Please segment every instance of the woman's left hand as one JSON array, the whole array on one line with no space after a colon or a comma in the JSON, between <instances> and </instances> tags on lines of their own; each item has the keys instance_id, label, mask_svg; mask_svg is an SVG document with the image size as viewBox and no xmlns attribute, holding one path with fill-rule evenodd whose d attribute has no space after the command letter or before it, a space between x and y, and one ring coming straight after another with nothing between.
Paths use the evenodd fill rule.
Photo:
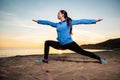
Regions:
<instances>
[{"instance_id":1,"label":"woman's left hand","mask_svg":"<svg viewBox=\"0 0 120 80\"><path fill-rule=\"evenodd\" d=\"M99 22L103 20L104 19L97 19L96 22Z\"/></svg>"}]
</instances>

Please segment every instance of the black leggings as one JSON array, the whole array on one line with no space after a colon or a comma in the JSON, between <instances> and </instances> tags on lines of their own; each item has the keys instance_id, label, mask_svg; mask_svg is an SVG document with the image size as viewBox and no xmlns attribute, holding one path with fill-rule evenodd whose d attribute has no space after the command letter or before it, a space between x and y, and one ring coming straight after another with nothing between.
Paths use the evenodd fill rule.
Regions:
<instances>
[{"instance_id":1,"label":"black leggings","mask_svg":"<svg viewBox=\"0 0 120 80\"><path fill-rule=\"evenodd\" d=\"M94 53L83 50L81 47L74 42L72 42L68 44L62 46L58 43L60 42L49 40L48 39L45 43L44 50L44 59L48 59L49 49L50 46L56 49L63 50L68 49L76 52L82 55L88 56L95 59L100 60L100 57L95 54Z\"/></svg>"}]
</instances>

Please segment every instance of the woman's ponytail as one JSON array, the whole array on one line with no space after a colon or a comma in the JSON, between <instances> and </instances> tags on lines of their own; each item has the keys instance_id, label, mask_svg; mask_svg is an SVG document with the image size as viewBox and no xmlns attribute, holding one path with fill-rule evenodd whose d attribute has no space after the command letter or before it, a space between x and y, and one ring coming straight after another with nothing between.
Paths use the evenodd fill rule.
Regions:
<instances>
[{"instance_id":1,"label":"woman's ponytail","mask_svg":"<svg viewBox=\"0 0 120 80\"><path fill-rule=\"evenodd\" d=\"M67 24L70 28L70 33L72 36L72 24L71 23L72 19L69 17L67 17Z\"/></svg>"}]
</instances>

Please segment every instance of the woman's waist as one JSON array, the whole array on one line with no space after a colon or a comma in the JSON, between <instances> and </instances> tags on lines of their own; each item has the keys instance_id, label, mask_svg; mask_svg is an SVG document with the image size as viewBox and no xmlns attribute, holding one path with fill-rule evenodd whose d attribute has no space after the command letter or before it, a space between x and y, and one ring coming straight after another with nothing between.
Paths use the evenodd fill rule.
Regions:
<instances>
[{"instance_id":1,"label":"woman's waist","mask_svg":"<svg viewBox=\"0 0 120 80\"><path fill-rule=\"evenodd\" d=\"M72 38L71 37L69 38L64 39L60 38L57 38L58 42L59 40L60 45L63 45L73 42Z\"/></svg>"}]
</instances>

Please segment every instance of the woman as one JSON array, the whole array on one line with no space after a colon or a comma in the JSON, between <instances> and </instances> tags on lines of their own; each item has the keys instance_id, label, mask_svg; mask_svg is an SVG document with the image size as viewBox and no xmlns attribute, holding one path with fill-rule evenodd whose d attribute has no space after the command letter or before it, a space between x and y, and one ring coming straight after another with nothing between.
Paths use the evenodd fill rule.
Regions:
<instances>
[{"instance_id":1,"label":"woman","mask_svg":"<svg viewBox=\"0 0 120 80\"><path fill-rule=\"evenodd\" d=\"M101 21L102 19L95 20L93 19L87 19L73 20L69 17L68 16L67 12L65 10L61 10L59 11L57 16L60 21L61 22L55 23L50 21L44 20L34 20L32 21L39 23L37 24L49 25L55 28L56 28L57 32L58 38L57 37L58 42L56 41L48 40L45 42L44 49L44 59L35 61L37 62L41 62L41 61L45 63L48 63L48 59L49 49L50 46L56 49L60 49L62 50L69 49L78 53L82 55L88 56L92 58L96 59L100 61L100 63L104 64L108 63L107 62L105 59L101 58L95 54L84 50L77 44L75 44L77 43L73 41L71 37L72 31L72 25L85 24L95 24L97 22Z\"/></svg>"}]
</instances>

